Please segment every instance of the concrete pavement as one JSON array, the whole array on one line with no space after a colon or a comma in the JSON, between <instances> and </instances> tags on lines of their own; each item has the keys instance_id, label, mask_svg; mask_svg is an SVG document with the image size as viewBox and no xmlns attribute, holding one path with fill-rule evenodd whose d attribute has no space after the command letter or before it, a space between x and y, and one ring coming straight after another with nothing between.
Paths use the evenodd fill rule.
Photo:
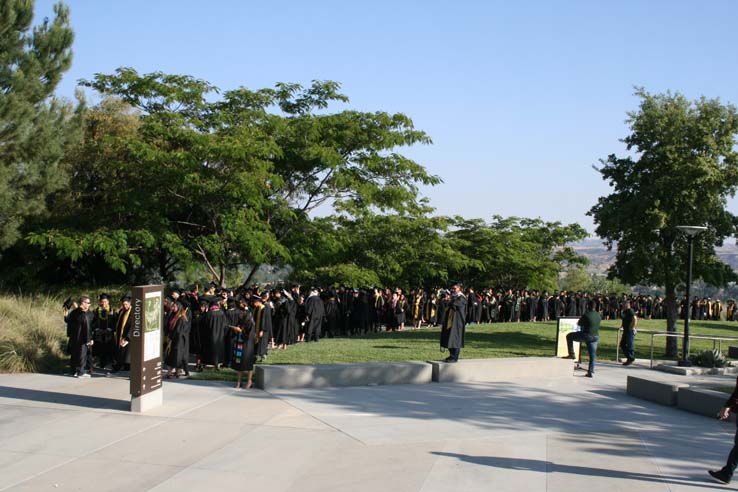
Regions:
<instances>
[{"instance_id":1,"label":"concrete pavement","mask_svg":"<svg viewBox=\"0 0 738 492\"><path fill-rule=\"evenodd\" d=\"M705 470L723 465L735 431L732 424L635 399L624 393L628 373L713 386L733 386L734 376L685 377L651 371L638 365L627 369L615 364L601 364L594 379L585 378L580 370L568 378L486 383L452 383L272 391L235 390L224 384L189 381L164 382L165 406L143 415L128 413L128 380L99 377L86 380L46 375L0 375L0 490L178 491L258 488L265 491L513 491L706 491L726 488L710 481Z\"/></svg>"}]
</instances>

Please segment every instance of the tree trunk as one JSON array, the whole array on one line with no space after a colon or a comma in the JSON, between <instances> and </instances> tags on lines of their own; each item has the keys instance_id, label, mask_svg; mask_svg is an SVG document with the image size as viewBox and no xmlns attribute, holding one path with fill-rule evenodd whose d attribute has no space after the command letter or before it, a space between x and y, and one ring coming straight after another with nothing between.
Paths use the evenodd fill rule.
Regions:
<instances>
[{"instance_id":1,"label":"tree trunk","mask_svg":"<svg viewBox=\"0 0 738 492\"><path fill-rule=\"evenodd\" d=\"M255 264L257 265L252 266L250 271L243 283L243 286L246 287L249 285L255 274L257 272L261 265L259 264Z\"/></svg>"},{"instance_id":2,"label":"tree trunk","mask_svg":"<svg viewBox=\"0 0 738 492\"><path fill-rule=\"evenodd\" d=\"M218 281L221 288L225 288L226 286L226 278L225 264L221 263L219 266L219 277Z\"/></svg>"},{"instance_id":3,"label":"tree trunk","mask_svg":"<svg viewBox=\"0 0 738 492\"><path fill-rule=\"evenodd\" d=\"M676 324L678 315L675 285L668 283L670 284L665 285L665 302L667 322L667 332L676 332ZM676 357L678 350L678 337L666 337L666 347L665 352L667 357Z\"/></svg>"}]
</instances>

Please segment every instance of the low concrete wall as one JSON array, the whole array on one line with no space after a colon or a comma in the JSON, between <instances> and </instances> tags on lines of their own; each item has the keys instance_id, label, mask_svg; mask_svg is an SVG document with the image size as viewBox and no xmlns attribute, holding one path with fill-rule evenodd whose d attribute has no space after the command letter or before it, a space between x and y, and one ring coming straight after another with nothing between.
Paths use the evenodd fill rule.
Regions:
<instances>
[{"instance_id":1,"label":"low concrete wall","mask_svg":"<svg viewBox=\"0 0 738 492\"><path fill-rule=\"evenodd\" d=\"M681 388L686 388L690 385L682 383L673 383L657 381L633 376L628 376L627 381L627 394L632 396L668 406L675 406L677 403L677 394Z\"/></svg>"},{"instance_id":2,"label":"low concrete wall","mask_svg":"<svg viewBox=\"0 0 738 492\"><path fill-rule=\"evenodd\" d=\"M687 387L679 389L677 397L677 407L687 411L715 418L727 399L729 395L723 392L712 390ZM729 420L735 421L735 414L731 412Z\"/></svg>"},{"instance_id":3,"label":"low concrete wall","mask_svg":"<svg viewBox=\"0 0 738 492\"><path fill-rule=\"evenodd\" d=\"M429 361L433 368L433 382L487 382L506 381L524 378L541 378L572 377L574 369L573 361L554 357L529 357L525 358L491 359L462 359L455 363L448 363L441 361Z\"/></svg>"},{"instance_id":4,"label":"low concrete wall","mask_svg":"<svg viewBox=\"0 0 738 492\"><path fill-rule=\"evenodd\" d=\"M423 362L387 362L381 363L313 365L256 365L256 386L261 389L283 389L337 387L377 385L412 384L426 384L431 383L432 369L430 364Z\"/></svg>"}]
</instances>

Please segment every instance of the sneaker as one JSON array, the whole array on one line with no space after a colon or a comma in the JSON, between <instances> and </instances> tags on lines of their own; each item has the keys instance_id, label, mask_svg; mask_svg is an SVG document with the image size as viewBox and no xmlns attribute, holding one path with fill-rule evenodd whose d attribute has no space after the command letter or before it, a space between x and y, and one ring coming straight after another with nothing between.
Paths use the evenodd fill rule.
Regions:
<instances>
[{"instance_id":1,"label":"sneaker","mask_svg":"<svg viewBox=\"0 0 738 492\"><path fill-rule=\"evenodd\" d=\"M709 470L708 472L712 478L713 477L717 482L725 484L729 484L731 480L731 476L730 478L722 469L717 471Z\"/></svg>"},{"instance_id":2,"label":"sneaker","mask_svg":"<svg viewBox=\"0 0 738 492\"><path fill-rule=\"evenodd\" d=\"M589 378L593 378L593 373L589 372L587 372L585 376Z\"/></svg>"},{"instance_id":3,"label":"sneaker","mask_svg":"<svg viewBox=\"0 0 738 492\"><path fill-rule=\"evenodd\" d=\"M631 365L634 361L634 359L632 359L628 358L625 362L622 363L623 366L627 366Z\"/></svg>"},{"instance_id":4,"label":"sneaker","mask_svg":"<svg viewBox=\"0 0 738 492\"><path fill-rule=\"evenodd\" d=\"M79 375L79 378L91 378L91 375L89 373L86 373Z\"/></svg>"},{"instance_id":5,"label":"sneaker","mask_svg":"<svg viewBox=\"0 0 738 492\"><path fill-rule=\"evenodd\" d=\"M575 356L573 354L569 354L571 355L568 355L562 358L565 359L569 359L574 360L575 358Z\"/></svg>"}]
</instances>

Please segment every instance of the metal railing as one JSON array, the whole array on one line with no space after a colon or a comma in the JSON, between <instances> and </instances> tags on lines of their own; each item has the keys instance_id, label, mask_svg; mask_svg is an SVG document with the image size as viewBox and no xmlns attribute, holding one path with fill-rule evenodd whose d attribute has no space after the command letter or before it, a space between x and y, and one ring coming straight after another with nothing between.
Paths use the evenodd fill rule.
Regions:
<instances>
[{"instance_id":1,"label":"metal railing","mask_svg":"<svg viewBox=\"0 0 738 492\"><path fill-rule=\"evenodd\" d=\"M658 332L642 330L637 330L637 333L645 334L649 334L651 338L650 347L650 368L653 368L654 341L656 337L683 337L683 333L677 332ZM703 335L690 335L690 339L704 339L713 341L713 349L716 348L721 352L721 343L723 340L728 341L738 341L738 337ZM623 330L622 326L616 333L616 360L619 360L619 352L620 334Z\"/></svg>"}]
</instances>

